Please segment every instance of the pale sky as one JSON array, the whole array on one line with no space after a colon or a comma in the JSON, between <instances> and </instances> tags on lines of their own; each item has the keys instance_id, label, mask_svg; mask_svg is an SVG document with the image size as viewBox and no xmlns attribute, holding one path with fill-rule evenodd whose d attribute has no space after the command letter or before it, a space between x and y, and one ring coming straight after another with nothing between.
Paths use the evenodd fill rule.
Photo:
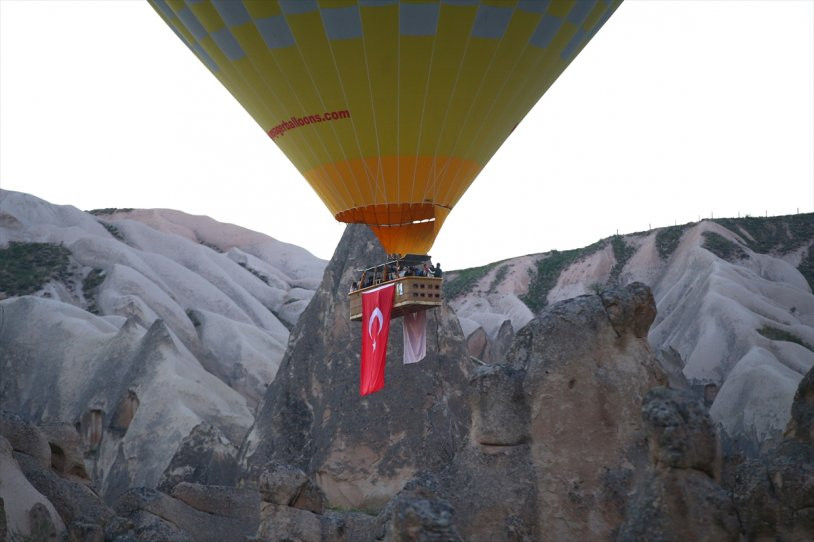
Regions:
<instances>
[{"instance_id":1,"label":"pale sky","mask_svg":"<svg viewBox=\"0 0 814 542\"><path fill-rule=\"evenodd\" d=\"M626 233L714 217L814 212L814 0L627 0L520 124L451 213L430 254L447 269L469 267L524 254L581 247L618 232ZM0 0L0 188L30 193L51 202L86 209L106 207L172 208L244 226L301 246L323 258L330 258L343 230L271 140L144 1L34 1Z\"/></svg>"}]
</instances>

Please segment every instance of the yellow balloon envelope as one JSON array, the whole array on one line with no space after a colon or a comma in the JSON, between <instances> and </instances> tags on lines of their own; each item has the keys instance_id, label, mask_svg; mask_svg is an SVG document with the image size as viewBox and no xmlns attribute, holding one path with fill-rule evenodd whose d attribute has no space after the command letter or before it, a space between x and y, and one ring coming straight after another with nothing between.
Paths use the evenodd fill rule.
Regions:
<instances>
[{"instance_id":1,"label":"yellow balloon envelope","mask_svg":"<svg viewBox=\"0 0 814 542\"><path fill-rule=\"evenodd\" d=\"M427 253L450 210L515 127L620 4L622 0L445 0L440 2L379 0L148 0L165 21L254 118L303 175L338 221L369 224L388 253Z\"/></svg>"}]
</instances>

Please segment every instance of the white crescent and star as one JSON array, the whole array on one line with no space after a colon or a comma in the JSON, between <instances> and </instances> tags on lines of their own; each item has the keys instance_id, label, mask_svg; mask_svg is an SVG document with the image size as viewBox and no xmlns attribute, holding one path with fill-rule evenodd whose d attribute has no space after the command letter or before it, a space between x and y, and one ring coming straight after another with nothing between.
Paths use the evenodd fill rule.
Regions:
<instances>
[{"instance_id":1,"label":"white crescent and star","mask_svg":"<svg viewBox=\"0 0 814 542\"><path fill-rule=\"evenodd\" d=\"M380 308L376 307L372 313L368 321L368 333L371 339L373 339L373 351L375 352L377 344L376 339L381 332L383 327L383 315ZM373 323L377 318L379 322L378 332L376 332L376 336L374 338L373 331Z\"/></svg>"}]
</instances>

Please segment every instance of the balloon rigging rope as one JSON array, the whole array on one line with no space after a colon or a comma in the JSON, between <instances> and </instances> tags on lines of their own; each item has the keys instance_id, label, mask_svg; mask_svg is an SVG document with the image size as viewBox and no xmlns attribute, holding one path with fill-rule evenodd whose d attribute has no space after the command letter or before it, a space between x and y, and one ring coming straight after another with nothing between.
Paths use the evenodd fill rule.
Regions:
<instances>
[{"instance_id":1,"label":"balloon rigging rope","mask_svg":"<svg viewBox=\"0 0 814 542\"><path fill-rule=\"evenodd\" d=\"M362 36L363 53L365 64L365 72L367 79L369 95L370 99L371 117L373 123L376 146L377 170L373 180L372 193L375 193L376 185L384 182L384 174L382 166L381 148L380 146L378 120L376 114L375 101L370 74L365 35L364 31L361 32ZM363 162L368 157L361 156Z\"/></svg>"},{"instance_id":2,"label":"balloon rigging rope","mask_svg":"<svg viewBox=\"0 0 814 542\"><path fill-rule=\"evenodd\" d=\"M472 98L469 102L469 106L466 113L463 117L455 142L442 170L442 175L446 173L449 166L451 157L455 155L461 140L461 134L469 119L482 90L484 84L497 56L505 37L508 32L504 31L497 43L492 54L488 65L484 71L477 89ZM450 191L449 187L455 184L455 179L458 174L463 163L463 160L459 160L457 167L449 182L445 183L448 188L442 199L446 202ZM516 5L513 9L506 27L511 23L511 20L514 16ZM462 65L466 60L466 55L465 53ZM474 143L474 139L470 140Z\"/></svg>"},{"instance_id":3,"label":"balloon rigging rope","mask_svg":"<svg viewBox=\"0 0 814 542\"><path fill-rule=\"evenodd\" d=\"M503 82L491 103L491 104L482 117L478 128L474 133L473 140L473 144L477 144L478 138L484 127L489 116L497 103L507 103L500 99L508 83L512 78L523 56L529 47L530 39L525 42L525 43L521 51L515 56L515 60L507 75L503 78ZM524 88L524 85L514 85L518 88ZM513 11L512 18L514 15ZM511 22L510 18L509 25Z\"/></svg>"},{"instance_id":4,"label":"balloon rigging rope","mask_svg":"<svg viewBox=\"0 0 814 542\"><path fill-rule=\"evenodd\" d=\"M443 135L453 98L457 89L464 63L471 41L471 33L470 31L465 44L462 59L458 66L453 86L450 92L446 107L444 109L444 116L440 127L438 131L439 136L436 142L435 148L433 152L433 162L431 168L432 174L430 177L433 181L426 184L422 200L431 195L434 202L438 204L437 182L442 174L444 167L441 172L437 171L437 160L439 148L441 144ZM450 159L448 155L447 161Z\"/></svg>"},{"instance_id":5,"label":"balloon rigging rope","mask_svg":"<svg viewBox=\"0 0 814 542\"><path fill-rule=\"evenodd\" d=\"M413 176L410 194L410 202L414 204L415 184L420 147L423 131L423 125L426 106L429 93L431 76L438 36L438 26L440 23L440 12L436 23L436 32L433 38L433 42L425 85L418 132L417 137ZM420 201L423 202L426 198L427 186L429 183L429 179L425 179L423 193Z\"/></svg>"},{"instance_id":6,"label":"balloon rigging rope","mask_svg":"<svg viewBox=\"0 0 814 542\"><path fill-rule=\"evenodd\" d=\"M281 77L286 83L292 96L302 111L306 110L300 98L300 95L294 89L288 77ZM337 186L328 179L329 182L322 183L333 195L336 201L341 201L342 198ZM314 165L319 164L319 160L318 156L311 145L309 140L304 135L302 139L314 156ZM319 130L314 130L317 139L321 145L326 156L330 156L328 150L324 140L323 140ZM277 68L278 72L281 74L285 73L281 68L274 54L269 52L269 56L272 60ZM341 174L333 163L330 164L336 171L338 176Z\"/></svg>"},{"instance_id":7,"label":"balloon rigging rope","mask_svg":"<svg viewBox=\"0 0 814 542\"><path fill-rule=\"evenodd\" d=\"M254 70L258 73L260 79L263 83L268 92L273 98L281 111L285 111L284 103L267 79L266 75L266 71L259 68L252 59L251 55L247 55L246 57ZM314 163L318 163L318 156L308 137L301 137L304 145L310 153L313 159ZM289 81L288 85L289 90L299 104L301 109L303 106L298 95L292 88ZM268 54L277 69L279 73L284 73L281 69L273 53L269 52ZM327 155L327 148L320 137L320 142ZM271 118L275 118L275 114L271 111ZM264 99L259 101L264 104ZM334 194L338 195L334 189ZM282 78L284 79L288 82L287 78ZM283 117L281 114L278 118Z\"/></svg>"},{"instance_id":8,"label":"balloon rigging rope","mask_svg":"<svg viewBox=\"0 0 814 542\"><path fill-rule=\"evenodd\" d=\"M397 75L396 86L396 124L395 122L396 136L396 194L400 194L400 175L401 169L399 163L400 155L400 80L400 68L401 64L400 60L401 38L400 28L399 27L397 42L397 54L396 71ZM393 220L390 216L389 206L387 209L387 222L392 224ZM399 5L399 19L398 23L400 26L401 7Z\"/></svg>"},{"instance_id":9,"label":"balloon rigging rope","mask_svg":"<svg viewBox=\"0 0 814 542\"><path fill-rule=\"evenodd\" d=\"M350 119L355 141L359 154L360 160L363 166L366 177L367 184L371 191L375 190L374 184L372 183L373 175L364 157L355 123L355 117L351 114ZM350 105L342 78L342 74L337 63L335 53L332 46L331 41L326 34L326 37L333 64L336 71L337 77L345 104L345 109L350 109ZM359 187L359 183L360 179L357 179L353 170L348 163L348 169L361 198L362 192ZM353 198L348 203L354 205L355 198ZM335 125L331 124L332 129L336 135Z\"/></svg>"},{"instance_id":10,"label":"balloon rigging rope","mask_svg":"<svg viewBox=\"0 0 814 542\"><path fill-rule=\"evenodd\" d=\"M327 107L317 84L306 62L298 43L296 48L301 60L303 66L310 79L324 112L327 108ZM348 157L341 139L337 133L333 123L328 123L341 151L345 163L348 163ZM341 179L343 174L334 166L338 173L338 178ZM353 199L351 193L346 189L346 193L350 198L351 202Z\"/></svg>"}]
</instances>

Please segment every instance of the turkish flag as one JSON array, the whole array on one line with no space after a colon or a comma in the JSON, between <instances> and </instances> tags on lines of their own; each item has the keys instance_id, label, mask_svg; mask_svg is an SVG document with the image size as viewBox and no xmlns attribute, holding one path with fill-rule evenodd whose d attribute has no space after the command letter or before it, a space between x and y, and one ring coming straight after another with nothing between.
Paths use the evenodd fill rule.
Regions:
<instances>
[{"instance_id":1,"label":"turkish flag","mask_svg":"<svg viewBox=\"0 0 814 542\"><path fill-rule=\"evenodd\" d=\"M394 295L394 285L390 284L362 294L363 315L361 367L360 382L360 395L362 396L374 393L384 387L384 377L390 318Z\"/></svg>"}]
</instances>

